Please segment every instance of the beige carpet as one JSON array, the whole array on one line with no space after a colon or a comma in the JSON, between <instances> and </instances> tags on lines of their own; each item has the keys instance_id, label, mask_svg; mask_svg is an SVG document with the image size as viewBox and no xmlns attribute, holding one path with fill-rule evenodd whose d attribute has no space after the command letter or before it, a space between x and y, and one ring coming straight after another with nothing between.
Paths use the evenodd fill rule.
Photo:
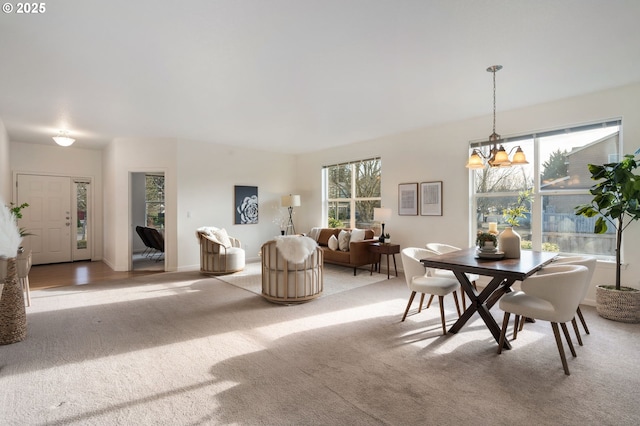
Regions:
<instances>
[{"instance_id":1,"label":"beige carpet","mask_svg":"<svg viewBox=\"0 0 640 426\"><path fill-rule=\"evenodd\" d=\"M358 269L357 274L353 276L353 268L349 268L330 264L323 265L324 287L321 297L343 292L347 291L376 282L387 279L386 274L380 274L375 272L371 274L369 269ZM216 276L216 278L256 294L262 295L262 288L261 265L260 261L247 264L244 270L236 273L220 276Z\"/></svg>"},{"instance_id":2,"label":"beige carpet","mask_svg":"<svg viewBox=\"0 0 640 426\"><path fill-rule=\"evenodd\" d=\"M640 386L640 326L611 322L598 317L589 306L583 309L592 332L578 349L578 358L568 358L572 376L564 376L549 324L541 322L527 325L514 344L514 349L497 356L495 342L477 316L456 335L441 336L437 306L399 322L409 295L403 278L384 280L293 306L276 305L233 285L192 272L148 275L130 280L32 291L32 307L27 308L28 335L25 341L0 347L0 424L17 425L512 425L640 425L640 411L637 403ZM446 300L447 316L453 322L455 315L452 300Z\"/></svg>"}]
</instances>

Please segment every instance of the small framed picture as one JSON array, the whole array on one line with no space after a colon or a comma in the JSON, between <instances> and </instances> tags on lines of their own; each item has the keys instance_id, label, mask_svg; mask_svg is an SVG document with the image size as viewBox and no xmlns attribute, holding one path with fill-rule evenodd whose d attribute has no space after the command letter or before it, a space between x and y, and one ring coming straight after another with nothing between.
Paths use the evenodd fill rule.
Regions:
<instances>
[{"instance_id":1,"label":"small framed picture","mask_svg":"<svg viewBox=\"0 0 640 426\"><path fill-rule=\"evenodd\" d=\"M420 214L424 216L443 216L442 195L442 181L435 181L433 182L424 182L420 184Z\"/></svg>"},{"instance_id":2,"label":"small framed picture","mask_svg":"<svg viewBox=\"0 0 640 426\"><path fill-rule=\"evenodd\" d=\"M405 183L399 184L398 195L398 215L418 215L418 183Z\"/></svg>"},{"instance_id":3,"label":"small framed picture","mask_svg":"<svg viewBox=\"0 0 640 426\"><path fill-rule=\"evenodd\" d=\"M258 224L258 187L254 186L234 186L235 199L234 208L235 224Z\"/></svg>"}]
</instances>

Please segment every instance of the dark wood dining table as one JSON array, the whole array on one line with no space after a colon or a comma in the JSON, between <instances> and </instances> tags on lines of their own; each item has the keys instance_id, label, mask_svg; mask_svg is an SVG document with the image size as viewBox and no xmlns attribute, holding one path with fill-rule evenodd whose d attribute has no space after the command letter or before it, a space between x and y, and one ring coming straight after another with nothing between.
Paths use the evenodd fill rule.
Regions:
<instances>
[{"instance_id":1,"label":"dark wood dining table","mask_svg":"<svg viewBox=\"0 0 640 426\"><path fill-rule=\"evenodd\" d=\"M494 304L506 293L512 291L511 286L517 281L523 281L554 260L558 253L522 250L520 258L514 259L487 259L478 257L477 249L474 247L426 258L420 260L426 267L449 270L453 272L471 301L467 308L457 321L453 325L449 331L455 334L461 329L474 313L478 312L497 342L499 342L500 332L500 327L489 311ZM491 277L490 281L484 289L477 291L472 285L468 278L466 273L471 273ZM511 349L510 343L505 338L504 349Z\"/></svg>"}]
</instances>

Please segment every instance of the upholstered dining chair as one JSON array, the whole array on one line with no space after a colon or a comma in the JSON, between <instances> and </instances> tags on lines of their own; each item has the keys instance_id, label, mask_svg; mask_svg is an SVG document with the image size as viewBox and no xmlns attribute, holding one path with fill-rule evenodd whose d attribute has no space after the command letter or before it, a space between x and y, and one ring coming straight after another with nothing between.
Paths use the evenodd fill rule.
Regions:
<instances>
[{"instance_id":1,"label":"upholstered dining chair","mask_svg":"<svg viewBox=\"0 0 640 426\"><path fill-rule=\"evenodd\" d=\"M558 265L547 267L544 274L535 275L524 280L521 286L522 290L505 294L499 301L499 308L505 312L498 347L498 355L502 351L508 326L510 314L515 314L517 318L523 316L534 319L549 321L552 327L565 374L570 375L562 340L559 332L558 323L561 326L571 352L575 358L576 354L566 324L573 319L583 294L583 287L587 285L588 268L578 265Z\"/></svg>"},{"instance_id":2,"label":"upholstered dining chair","mask_svg":"<svg viewBox=\"0 0 640 426\"><path fill-rule=\"evenodd\" d=\"M30 289L29 279L28 275L32 266L32 250L25 250L17 255L16 263L18 279L25 293L26 297L26 306L31 306Z\"/></svg>"},{"instance_id":3,"label":"upholstered dining chair","mask_svg":"<svg viewBox=\"0 0 640 426\"><path fill-rule=\"evenodd\" d=\"M597 261L595 257L589 256L570 256L568 257L557 258L551 265L559 265L563 264L570 265L578 265L585 266L588 270L588 274L586 280L586 284L583 289L583 293L580 302L584 299L588 290L596 267ZM576 313L587 335L590 334L589 330L579 305L578 305ZM580 346L584 346L582 341L575 316L572 320L572 325L578 342ZM518 330L522 331L524 324L524 317L521 317ZM544 268L537 272L537 275L547 274L548 268ZM514 326L514 336L516 336L516 329Z\"/></svg>"},{"instance_id":4,"label":"upholstered dining chair","mask_svg":"<svg viewBox=\"0 0 640 426\"><path fill-rule=\"evenodd\" d=\"M405 311L401 321L405 321L407 315L416 294L421 292L420 304L418 310L420 313L422 308L425 294L437 295L439 301L443 335L446 335L446 326L444 310L444 296L453 293L457 311L460 317L460 310L456 291L459 285L458 279L434 276L430 276L431 271L426 269L419 260L433 256L435 253L425 249L413 247L402 249L401 254L405 278L408 288L412 291Z\"/></svg>"},{"instance_id":5,"label":"upholstered dining chair","mask_svg":"<svg viewBox=\"0 0 640 426\"><path fill-rule=\"evenodd\" d=\"M461 248L447 244L441 243L426 243L426 249L433 251L438 254L443 254L461 250ZM434 272L436 276L445 277L451 277L455 278L453 271L436 269ZM475 274L466 274L473 287L477 290L476 282L479 278L479 275ZM466 310L466 299L465 294L463 289L461 287L461 296L462 300L463 310ZM428 308L434 296L431 296L427 305L427 309Z\"/></svg>"}]
</instances>

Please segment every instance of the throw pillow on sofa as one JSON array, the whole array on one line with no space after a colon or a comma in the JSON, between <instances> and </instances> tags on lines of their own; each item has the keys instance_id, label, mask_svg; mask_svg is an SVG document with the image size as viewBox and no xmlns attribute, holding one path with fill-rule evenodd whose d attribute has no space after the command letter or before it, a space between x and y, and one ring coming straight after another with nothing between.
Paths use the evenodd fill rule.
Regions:
<instances>
[{"instance_id":1,"label":"throw pillow on sofa","mask_svg":"<svg viewBox=\"0 0 640 426\"><path fill-rule=\"evenodd\" d=\"M329 238L328 242L328 246L330 250L335 251L339 248L339 245L338 240L335 235L333 235Z\"/></svg>"},{"instance_id":2,"label":"throw pillow on sofa","mask_svg":"<svg viewBox=\"0 0 640 426\"><path fill-rule=\"evenodd\" d=\"M350 241L352 242L363 241L365 240L365 231L364 229L360 229L354 228L351 232L351 237Z\"/></svg>"},{"instance_id":3,"label":"throw pillow on sofa","mask_svg":"<svg viewBox=\"0 0 640 426\"><path fill-rule=\"evenodd\" d=\"M222 245L226 248L230 248L232 245L227 232L226 229L222 228L224 229L214 230L212 233L216 240Z\"/></svg>"},{"instance_id":4,"label":"throw pillow on sofa","mask_svg":"<svg viewBox=\"0 0 640 426\"><path fill-rule=\"evenodd\" d=\"M343 251L349 251L349 245L351 237L351 235L348 231L344 230L341 230L338 236L338 245L340 250Z\"/></svg>"}]
</instances>

